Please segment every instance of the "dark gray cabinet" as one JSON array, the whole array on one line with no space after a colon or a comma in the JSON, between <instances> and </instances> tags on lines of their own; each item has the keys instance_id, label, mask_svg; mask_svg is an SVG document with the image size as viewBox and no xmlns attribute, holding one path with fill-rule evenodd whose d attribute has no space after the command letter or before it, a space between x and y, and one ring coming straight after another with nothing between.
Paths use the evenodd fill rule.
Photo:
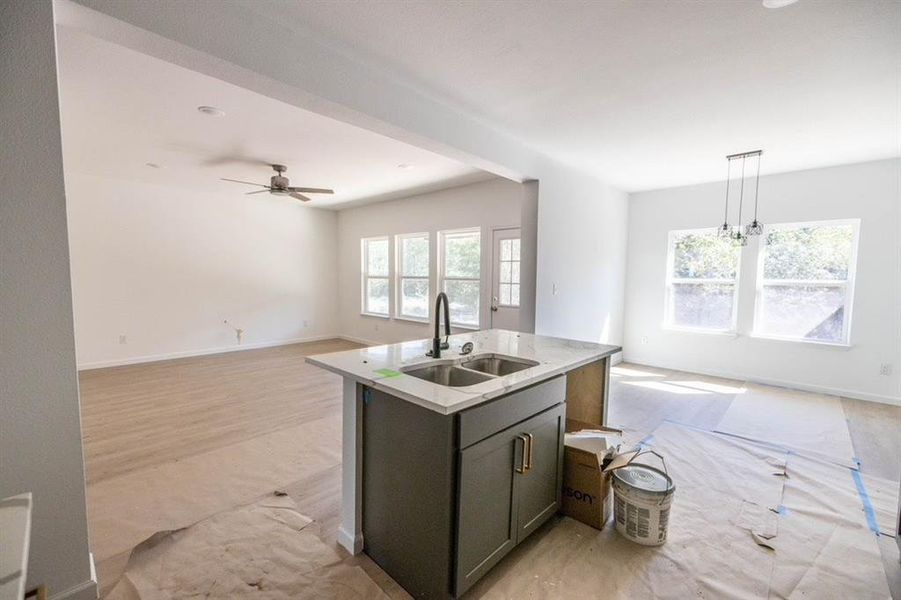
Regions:
<instances>
[{"instance_id":1,"label":"dark gray cabinet","mask_svg":"<svg viewBox=\"0 0 901 600\"><path fill-rule=\"evenodd\" d=\"M444 598L460 596L520 542L558 510L561 488L566 385L562 376L452 415L440 414L376 390L363 389L363 550L415 598Z\"/></svg>"},{"instance_id":2,"label":"dark gray cabinet","mask_svg":"<svg viewBox=\"0 0 901 600\"><path fill-rule=\"evenodd\" d=\"M455 591L458 596L463 593L498 562L516 545L556 512L559 504L562 472L562 451L565 411L562 403L542 413L498 433L461 451L457 508L456 573Z\"/></svg>"}]
</instances>

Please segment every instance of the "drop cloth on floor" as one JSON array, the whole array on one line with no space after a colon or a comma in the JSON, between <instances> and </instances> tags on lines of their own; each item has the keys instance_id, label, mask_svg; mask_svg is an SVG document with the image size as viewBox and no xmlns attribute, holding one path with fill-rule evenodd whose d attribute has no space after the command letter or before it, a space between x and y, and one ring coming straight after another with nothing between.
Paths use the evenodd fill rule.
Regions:
<instances>
[{"instance_id":1,"label":"drop cloth on floor","mask_svg":"<svg viewBox=\"0 0 901 600\"><path fill-rule=\"evenodd\" d=\"M856 467L850 433L839 397L822 395L749 384L744 394L737 394L715 430L719 432L761 442L772 444L804 455L831 461L846 467Z\"/></svg>"},{"instance_id":2,"label":"drop cloth on floor","mask_svg":"<svg viewBox=\"0 0 901 600\"><path fill-rule=\"evenodd\" d=\"M360 567L345 564L337 551L320 540L310 519L298 513L294 502L286 497L274 497L254 504L223 512L183 529L157 533L136 547L129 558L123 577L108 597L115 600L165 600L190 597L233 599L247 598L296 599L332 598L340 600L387 598Z\"/></svg>"}]
</instances>

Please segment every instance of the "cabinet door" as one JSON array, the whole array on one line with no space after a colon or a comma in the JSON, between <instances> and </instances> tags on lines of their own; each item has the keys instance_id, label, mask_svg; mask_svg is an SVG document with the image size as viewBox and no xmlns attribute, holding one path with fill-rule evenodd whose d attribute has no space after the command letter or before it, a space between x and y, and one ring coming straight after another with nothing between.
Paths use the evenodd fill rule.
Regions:
<instances>
[{"instance_id":1,"label":"cabinet door","mask_svg":"<svg viewBox=\"0 0 901 600\"><path fill-rule=\"evenodd\" d=\"M517 473L515 480L515 494L517 505L517 544L521 541L557 512L559 506L562 481L562 465L565 422L565 405L561 405L538 415L522 424L522 432L528 440L524 447L525 463L522 473Z\"/></svg>"},{"instance_id":2,"label":"cabinet door","mask_svg":"<svg viewBox=\"0 0 901 600\"><path fill-rule=\"evenodd\" d=\"M521 459L523 455L524 439L520 430L511 428L496 434L460 452L456 577L456 596L461 595L515 546L516 522L514 494L514 476L518 476L516 469L521 467Z\"/></svg>"}]
</instances>

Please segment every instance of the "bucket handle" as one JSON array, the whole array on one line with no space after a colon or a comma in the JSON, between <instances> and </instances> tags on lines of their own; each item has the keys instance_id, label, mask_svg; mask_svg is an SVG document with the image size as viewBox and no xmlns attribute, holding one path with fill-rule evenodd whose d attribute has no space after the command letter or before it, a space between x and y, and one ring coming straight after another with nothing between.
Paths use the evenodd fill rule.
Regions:
<instances>
[{"instance_id":1,"label":"bucket handle","mask_svg":"<svg viewBox=\"0 0 901 600\"><path fill-rule=\"evenodd\" d=\"M663 466L664 473L669 477L668 471L666 465L664 457L661 454L650 448L645 448L637 453L629 463L634 463L635 459L644 454L653 454L659 458Z\"/></svg>"}]
</instances>

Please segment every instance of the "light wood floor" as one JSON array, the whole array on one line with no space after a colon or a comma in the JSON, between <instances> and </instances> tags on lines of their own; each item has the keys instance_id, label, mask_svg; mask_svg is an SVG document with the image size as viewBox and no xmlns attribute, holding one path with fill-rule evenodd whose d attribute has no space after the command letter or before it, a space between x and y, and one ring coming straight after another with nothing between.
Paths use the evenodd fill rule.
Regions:
<instances>
[{"instance_id":1,"label":"light wood floor","mask_svg":"<svg viewBox=\"0 0 901 600\"><path fill-rule=\"evenodd\" d=\"M94 503L103 481L152 471L158 467L340 413L341 407L340 378L302 362L306 355L359 347L347 341L336 340L82 372L80 376L87 476ZM621 375L612 379L610 417L619 426L649 432L667 419L709 430L716 426L732 399L728 393L689 397L656 389L622 385L631 369L638 378L646 367L619 365ZM897 481L901 468L901 408L846 399L842 402L862 472ZM340 490L340 466L330 465L300 481L284 481L284 488L304 512L321 523L323 538L333 541L338 521ZM392 597L403 597L402 592L365 556L348 559L366 570ZM654 369L668 380L700 380L725 387L742 385L738 382L713 379L692 374ZM110 589L105 574L125 566L99 565L102 589ZM222 465L222 486L231 481L227 463ZM106 556L102 549L94 548L95 555ZM101 498L103 502L116 502L118 498ZM260 489L260 495L272 492Z\"/></svg>"},{"instance_id":2,"label":"light wood floor","mask_svg":"<svg viewBox=\"0 0 901 600\"><path fill-rule=\"evenodd\" d=\"M340 387L336 388L336 376L304 363L303 356L361 347L343 339L317 342L86 371L79 375L82 407L82 421L87 480L91 483L229 445L277 430L292 427L340 411Z\"/></svg>"}]
</instances>

